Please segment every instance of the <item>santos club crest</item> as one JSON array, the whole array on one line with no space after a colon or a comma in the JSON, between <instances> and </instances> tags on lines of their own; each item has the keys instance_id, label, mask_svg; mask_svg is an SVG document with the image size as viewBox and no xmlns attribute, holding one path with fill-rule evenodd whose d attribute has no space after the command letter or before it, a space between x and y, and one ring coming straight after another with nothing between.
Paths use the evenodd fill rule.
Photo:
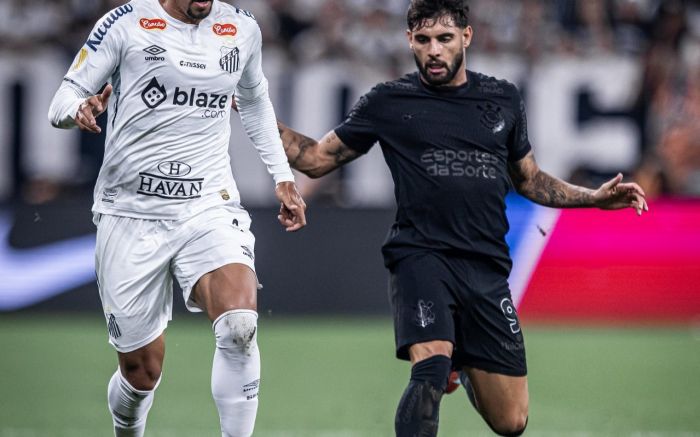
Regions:
<instances>
[{"instance_id":1,"label":"santos club crest","mask_svg":"<svg viewBox=\"0 0 700 437\"><path fill-rule=\"evenodd\" d=\"M221 51L222 56L220 59L219 64L223 70L231 74L237 72L239 69L239 49L222 46Z\"/></svg>"}]
</instances>

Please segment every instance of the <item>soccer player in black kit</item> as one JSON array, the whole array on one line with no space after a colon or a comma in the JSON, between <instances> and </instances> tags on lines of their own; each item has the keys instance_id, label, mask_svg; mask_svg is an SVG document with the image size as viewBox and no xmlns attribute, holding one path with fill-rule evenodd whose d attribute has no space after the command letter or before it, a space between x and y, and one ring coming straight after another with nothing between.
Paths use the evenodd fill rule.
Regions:
<instances>
[{"instance_id":1,"label":"soccer player in black kit","mask_svg":"<svg viewBox=\"0 0 700 437\"><path fill-rule=\"evenodd\" d=\"M439 405L453 374L458 375L473 405L496 434L516 437L524 432L528 419L527 372L523 338L511 297L507 280L512 265L505 237L509 227L505 212L505 198L511 187L523 196L539 204L555 208L595 207L603 209L634 208L639 215L648 209L642 189L635 183L621 183L621 174L594 190L571 185L538 169L527 135L525 106L515 85L466 69L465 53L474 32L468 24L469 9L466 0L412 0L408 12L408 38L419 72L377 86L359 100L345 121L318 142L302 135L279 123L280 132L291 167L317 178L366 153L378 141L394 180L398 208L395 220L382 250L390 276L390 295L394 318L397 357L412 362L411 378L400 400L394 422L397 437L428 437L437 435Z\"/></svg>"}]
</instances>

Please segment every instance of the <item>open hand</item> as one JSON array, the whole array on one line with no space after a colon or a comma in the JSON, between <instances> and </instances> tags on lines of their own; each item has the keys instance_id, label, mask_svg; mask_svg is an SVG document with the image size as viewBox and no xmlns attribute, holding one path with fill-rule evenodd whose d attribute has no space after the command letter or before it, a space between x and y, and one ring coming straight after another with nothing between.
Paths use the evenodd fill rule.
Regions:
<instances>
[{"instance_id":1,"label":"open hand","mask_svg":"<svg viewBox=\"0 0 700 437\"><path fill-rule=\"evenodd\" d=\"M100 95L89 96L80 106L74 118L76 125L82 130L94 133L101 133L101 128L97 125L96 118L106 110L108 101L113 89L111 84L108 84Z\"/></svg>"},{"instance_id":2,"label":"open hand","mask_svg":"<svg viewBox=\"0 0 700 437\"><path fill-rule=\"evenodd\" d=\"M630 207L635 209L639 216L644 212L649 210L645 197L645 193L639 185L635 183L621 183L623 178L622 174L618 174L616 177L605 183L597 190L593 193L594 203L598 208L606 210L615 210Z\"/></svg>"},{"instance_id":3,"label":"open hand","mask_svg":"<svg viewBox=\"0 0 700 437\"><path fill-rule=\"evenodd\" d=\"M278 219L287 232L293 232L298 230L306 225L306 220L305 215L306 205L298 191L294 182L280 182L275 189L276 195L281 204Z\"/></svg>"}]
</instances>

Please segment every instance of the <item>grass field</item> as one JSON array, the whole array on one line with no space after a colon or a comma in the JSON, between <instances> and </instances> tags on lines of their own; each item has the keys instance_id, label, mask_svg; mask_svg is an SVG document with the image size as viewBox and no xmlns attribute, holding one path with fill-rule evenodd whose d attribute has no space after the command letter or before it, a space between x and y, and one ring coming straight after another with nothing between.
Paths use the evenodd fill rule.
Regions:
<instances>
[{"instance_id":1,"label":"grass field","mask_svg":"<svg viewBox=\"0 0 700 437\"><path fill-rule=\"evenodd\" d=\"M526 325L531 401L528 436L587 436L681 437L700 436L700 334L688 328L637 328L621 329L542 327ZM386 437L392 435L394 408L408 378L409 366L393 358L393 336L388 319L301 320L261 319L259 342L264 363L256 437ZM0 437L91 437L110 436L110 420L106 407L106 384L115 367L115 354L106 341L103 322L97 318L36 316L22 317L2 315L0 325ZM216 436L218 421L209 389L210 363L214 345L207 321L179 315L169 328L164 377L149 418L148 437ZM492 436L460 391L443 399L439 436Z\"/></svg>"}]
</instances>

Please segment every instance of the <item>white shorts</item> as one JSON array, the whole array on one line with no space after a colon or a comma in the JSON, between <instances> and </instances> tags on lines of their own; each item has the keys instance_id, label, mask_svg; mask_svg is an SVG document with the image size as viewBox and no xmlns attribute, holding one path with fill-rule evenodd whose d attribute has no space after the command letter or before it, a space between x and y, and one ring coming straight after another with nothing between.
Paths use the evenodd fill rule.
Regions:
<instances>
[{"instance_id":1,"label":"white shorts","mask_svg":"<svg viewBox=\"0 0 700 437\"><path fill-rule=\"evenodd\" d=\"M226 206L206 210L188 220L149 220L110 215L96 214L94 220L97 226L96 253L96 272L100 296L108 327L109 341L118 352L129 352L149 344L162 334L172 317L173 277L179 282L188 311L198 312L203 310L190 297L194 286L203 275L228 264L237 263L246 265L254 272L254 237L250 230L250 216L244 209Z\"/></svg>"}]
</instances>

